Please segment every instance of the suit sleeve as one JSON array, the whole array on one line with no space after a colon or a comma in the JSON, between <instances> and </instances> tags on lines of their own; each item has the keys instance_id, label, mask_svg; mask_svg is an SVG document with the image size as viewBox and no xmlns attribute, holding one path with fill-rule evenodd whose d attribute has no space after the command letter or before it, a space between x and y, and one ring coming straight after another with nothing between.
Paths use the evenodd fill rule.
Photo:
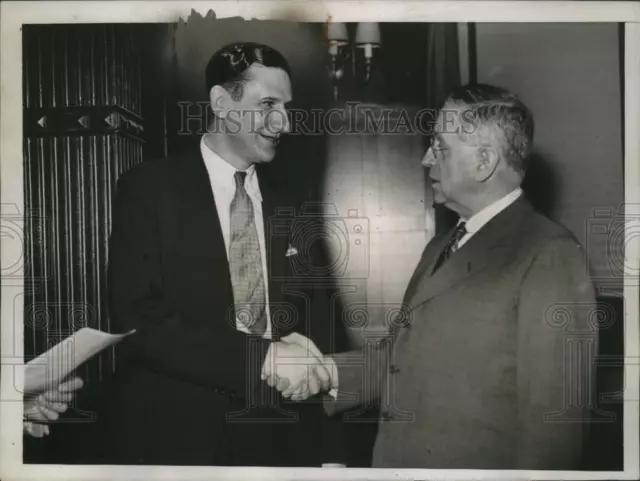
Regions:
<instances>
[{"instance_id":1,"label":"suit sleeve","mask_svg":"<svg viewBox=\"0 0 640 481\"><path fill-rule=\"evenodd\" d=\"M328 415L333 416L347 411L359 406L367 408L377 406L380 402L383 386L388 380L387 376L392 339L391 337L379 343L366 345L361 349L354 350L338 353L332 356L335 362L338 373L338 393L335 399L327 394L324 398L324 408Z\"/></svg>"},{"instance_id":2,"label":"suit sleeve","mask_svg":"<svg viewBox=\"0 0 640 481\"><path fill-rule=\"evenodd\" d=\"M328 275L319 282L307 283L294 281L287 287L297 294L294 298L301 302L298 311L305 322L298 322L294 330L310 339L325 356L347 350L348 342L340 314L341 308L335 298L339 292L330 276ZM309 412L304 429L314 429L318 436L312 441L318 452L317 458L313 460L313 465L320 465L324 463L349 464L349 450L344 441L346 434L346 427L341 417L328 415L321 404L322 394L301 403ZM317 266L329 265L327 254L323 246L316 242L307 253ZM288 274L295 280L295 271ZM303 226L307 228L312 224L307 223ZM295 441L299 444L300 440Z\"/></svg>"},{"instance_id":3,"label":"suit sleeve","mask_svg":"<svg viewBox=\"0 0 640 481\"><path fill-rule=\"evenodd\" d=\"M120 177L114 204L112 230L110 240L108 272L109 306L113 330L120 332L136 329L136 333L125 340L119 348L129 363L140 365L155 372L187 382L207 386L245 398L259 385L261 369L270 341L227 329L221 337L220 328L208 327L214 324L205 319L194 319L177 310L169 303L163 290L161 249L159 239L157 207L154 201L156 187L148 178L129 172Z\"/></svg>"},{"instance_id":4,"label":"suit sleeve","mask_svg":"<svg viewBox=\"0 0 640 481\"><path fill-rule=\"evenodd\" d=\"M589 401L591 397L590 386L594 385L594 356L597 351L597 330L590 324L590 316L596 306L594 290L587 276L584 252L574 239L562 238L547 244L532 262L522 284L518 312L518 350L517 371L519 439L516 469L546 470L550 469L581 470L583 444L586 432Z\"/></svg>"}]
</instances>

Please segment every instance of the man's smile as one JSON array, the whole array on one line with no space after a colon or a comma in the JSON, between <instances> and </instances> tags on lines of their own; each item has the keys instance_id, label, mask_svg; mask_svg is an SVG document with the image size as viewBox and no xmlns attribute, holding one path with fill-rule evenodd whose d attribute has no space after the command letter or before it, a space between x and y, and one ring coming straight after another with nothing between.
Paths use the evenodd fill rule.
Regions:
<instances>
[{"instance_id":1,"label":"man's smile","mask_svg":"<svg viewBox=\"0 0 640 481\"><path fill-rule=\"evenodd\" d=\"M260 133L259 134L259 135L268 141L277 146L280 141L280 136L272 136Z\"/></svg>"}]
</instances>

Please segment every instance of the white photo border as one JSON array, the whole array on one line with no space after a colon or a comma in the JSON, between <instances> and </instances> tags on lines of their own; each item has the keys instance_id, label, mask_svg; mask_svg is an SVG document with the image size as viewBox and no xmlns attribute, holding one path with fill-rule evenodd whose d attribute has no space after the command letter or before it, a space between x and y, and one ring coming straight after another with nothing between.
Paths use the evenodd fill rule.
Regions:
<instances>
[{"instance_id":1,"label":"white photo border","mask_svg":"<svg viewBox=\"0 0 640 481\"><path fill-rule=\"evenodd\" d=\"M23 213L22 78L22 24L89 23L164 23L187 19L193 10L204 16L212 9L218 18L236 17L311 22L346 22L369 21L394 22L625 22L625 163L625 206L640 206L640 4L633 2L565 1L369 1L237 0L233 1L13 1L0 3L0 110L0 194L2 206L13 205ZM97 479L188 480L220 478L325 480L330 479L460 479L486 480L515 479L562 480L639 479L640 423L640 373L639 330L640 288L637 282L624 281L625 316L624 471L606 472L449 470L402 470L319 468L236 468L218 467L22 465L22 399L16 386L22 386L23 342L23 307L15 299L23 293L23 279L2 279L0 304L1 320L0 354L1 358L0 390L0 478L4 480L35 479L93 480ZM640 237L636 234L625 247L625 259L640 268ZM638 221L640 212L625 212L629 220ZM0 255L7 256L5 239L1 239ZM626 222L628 240L632 227Z\"/></svg>"}]
</instances>

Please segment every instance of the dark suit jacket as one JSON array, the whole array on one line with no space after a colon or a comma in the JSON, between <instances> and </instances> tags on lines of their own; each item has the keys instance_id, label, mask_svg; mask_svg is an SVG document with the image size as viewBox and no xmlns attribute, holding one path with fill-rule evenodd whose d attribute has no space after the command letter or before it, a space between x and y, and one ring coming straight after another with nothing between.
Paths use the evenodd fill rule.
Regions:
<instances>
[{"instance_id":1,"label":"dark suit jacket","mask_svg":"<svg viewBox=\"0 0 640 481\"><path fill-rule=\"evenodd\" d=\"M236 331L231 281L222 233L207 172L198 149L171 158L146 162L123 174L119 180L114 208L108 275L111 324L113 333L137 329L136 333L118 346L116 375L108 389L107 447L113 463L187 465L312 465L340 461L340 423L327 418L319 402L285 403L277 392L260 380L261 369L270 341ZM326 319L316 318L308 303L323 304L322 289L312 289L307 297L285 295L285 285L294 281L285 254L289 245L286 234L270 232L269 226L276 207L284 205L260 175L266 236L270 297L275 339L294 331L310 336L321 350L331 345Z\"/></svg>"},{"instance_id":2,"label":"dark suit jacket","mask_svg":"<svg viewBox=\"0 0 640 481\"><path fill-rule=\"evenodd\" d=\"M408 319L396 326L390 346L390 364L383 349L369 349L378 353L378 362L369 363L366 373L380 368L382 383L362 383L362 366L340 367L340 389L358 396L359 402L369 402L380 397L382 419L373 454L374 467L466 469L580 469L593 378L592 365L597 343L596 325L592 323L596 303L585 260L585 253L569 231L535 212L526 199L521 198L487 223L432 276L433 265L452 232L448 232L428 244L407 289L405 299ZM327 403L327 409L334 413L352 405L346 396L344 403Z\"/></svg>"}]
</instances>

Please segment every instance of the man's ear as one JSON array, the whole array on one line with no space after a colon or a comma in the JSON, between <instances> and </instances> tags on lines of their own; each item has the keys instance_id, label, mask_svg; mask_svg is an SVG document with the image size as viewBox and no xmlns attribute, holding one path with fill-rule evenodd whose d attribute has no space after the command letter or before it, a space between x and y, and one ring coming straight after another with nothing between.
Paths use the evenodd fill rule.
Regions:
<instances>
[{"instance_id":1,"label":"man's ear","mask_svg":"<svg viewBox=\"0 0 640 481\"><path fill-rule=\"evenodd\" d=\"M489 179L494 173L499 163L500 155L494 147L490 146L481 146L478 148L477 157L478 160L476 176L478 181L483 182Z\"/></svg>"},{"instance_id":2,"label":"man's ear","mask_svg":"<svg viewBox=\"0 0 640 481\"><path fill-rule=\"evenodd\" d=\"M231 97L228 91L222 87L218 85L212 87L210 91L210 104L214 115L221 119L225 119L228 115L229 111L231 108Z\"/></svg>"}]
</instances>

